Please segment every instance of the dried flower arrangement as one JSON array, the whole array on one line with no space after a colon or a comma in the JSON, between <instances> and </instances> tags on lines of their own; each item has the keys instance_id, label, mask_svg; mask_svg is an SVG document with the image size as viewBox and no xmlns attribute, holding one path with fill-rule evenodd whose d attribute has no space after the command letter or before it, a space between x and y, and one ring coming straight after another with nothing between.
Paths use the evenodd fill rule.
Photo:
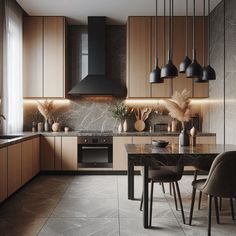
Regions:
<instances>
[{"instance_id":1,"label":"dried flower arrangement","mask_svg":"<svg viewBox=\"0 0 236 236\"><path fill-rule=\"evenodd\" d=\"M49 119L53 119L53 122L55 122L55 120L52 114L53 106L53 100L49 101L47 99L43 102L41 102L37 101L38 106L37 104L37 106L38 110L43 117L44 117L45 121L48 121Z\"/></svg>"},{"instance_id":2,"label":"dried flower arrangement","mask_svg":"<svg viewBox=\"0 0 236 236\"><path fill-rule=\"evenodd\" d=\"M128 118L128 117L130 114L130 110L128 106L122 102L120 103L115 104L115 106L110 109L111 114L112 112L112 117L118 119L119 121L123 121Z\"/></svg>"},{"instance_id":3,"label":"dried flower arrangement","mask_svg":"<svg viewBox=\"0 0 236 236\"><path fill-rule=\"evenodd\" d=\"M169 111L169 115L173 118L176 119L181 122L183 130L184 128L184 123L189 121L190 119L190 115L189 100L190 92L185 89L181 92L176 91L172 97L172 99L164 100L165 106L168 111Z\"/></svg>"}]
</instances>

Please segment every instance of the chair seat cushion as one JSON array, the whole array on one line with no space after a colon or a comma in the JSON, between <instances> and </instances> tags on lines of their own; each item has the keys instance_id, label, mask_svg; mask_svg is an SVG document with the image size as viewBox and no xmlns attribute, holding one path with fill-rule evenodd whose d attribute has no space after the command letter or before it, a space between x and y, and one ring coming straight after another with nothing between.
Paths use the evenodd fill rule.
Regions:
<instances>
[{"instance_id":1,"label":"chair seat cushion","mask_svg":"<svg viewBox=\"0 0 236 236\"><path fill-rule=\"evenodd\" d=\"M149 170L149 179L155 182L174 182L180 180L180 179L182 175L179 174L176 169L176 166L162 166L157 170L153 169Z\"/></svg>"},{"instance_id":2,"label":"chair seat cushion","mask_svg":"<svg viewBox=\"0 0 236 236\"><path fill-rule=\"evenodd\" d=\"M200 180L196 180L192 182L192 186L197 189L201 191L203 185L205 184L206 180L207 179L198 179Z\"/></svg>"}]
</instances>

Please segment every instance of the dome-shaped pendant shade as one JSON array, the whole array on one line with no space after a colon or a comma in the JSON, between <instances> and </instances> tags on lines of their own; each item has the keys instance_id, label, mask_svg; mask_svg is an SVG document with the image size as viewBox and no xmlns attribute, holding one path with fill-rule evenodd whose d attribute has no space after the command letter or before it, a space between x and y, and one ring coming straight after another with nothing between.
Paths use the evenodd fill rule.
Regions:
<instances>
[{"instance_id":1,"label":"dome-shaped pendant shade","mask_svg":"<svg viewBox=\"0 0 236 236\"><path fill-rule=\"evenodd\" d=\"M150 73L149 82L152 83L164 83L164 79L162 78L161 77L161 70L158 66Z\"/></svg>"},{"instance_id":2,"label":"dome-shaped pendant shade","mask_svg":"<svg viewBox=\"0 0 236 236\"><path fill-rule=\"evenodd\" d=\"M212 80L216 80L216 73L214 69L209 65L208 66L203 68L203 73L202 80L205 81Z\"/></svg>"},{"instance_id":3,"label":"dome-shaped pendant shade","mask_svg":"<svg viewBox=\"0 0 236 236\"><path fill-rule=\"evenodd\" d=\"M187 68L191 63L191 61L189 57L187 55L185 58L181 63L179 67L179 73L185 73Z\"/></svg>"},{"instance_id":4,"label":"dome-shaped pendant shade","mask_svg":"<svg viewBox=\"0 0 236 236\"><path fill-rule=\"evenodd\" d=\"M178 76L178 71L176 67L170 59L169 59L167 64L161 69L161 78L173 78Z\"/></svg>"},{"instance_id":5,"label":"dome-shaped pendant shade","mask_svg":"<svg viewBox=\"0 0 236 236\"><path fill-rule=\"evenodd\" d=\"M186 72L186 77L189 78L202 78L203 72L201 65L195 60L197 59L194 59L191 64L187 67Z\"/></svg>"}]
</instances>

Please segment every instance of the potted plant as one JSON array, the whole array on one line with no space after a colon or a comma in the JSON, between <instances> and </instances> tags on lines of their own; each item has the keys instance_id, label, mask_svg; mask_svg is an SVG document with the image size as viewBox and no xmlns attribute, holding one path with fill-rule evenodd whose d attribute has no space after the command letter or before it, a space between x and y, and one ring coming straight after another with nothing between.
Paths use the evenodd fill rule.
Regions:
<instances>
[{"instance_id":1,"label":"potted plant","mask_svg":"<svg viewBox=\"0 0 236 236\"><path fill-rule=\"evenodd\" d=\"M127 117L131 114L130 113L129 107L122 102L120 103L115 104L115 106L111 109L112 117L118 120L120 123L118 127L118 131L121 132L122 132L122 130L126 132L127 130L127 119L126 121Z\"/></svg>"}]
</instances>

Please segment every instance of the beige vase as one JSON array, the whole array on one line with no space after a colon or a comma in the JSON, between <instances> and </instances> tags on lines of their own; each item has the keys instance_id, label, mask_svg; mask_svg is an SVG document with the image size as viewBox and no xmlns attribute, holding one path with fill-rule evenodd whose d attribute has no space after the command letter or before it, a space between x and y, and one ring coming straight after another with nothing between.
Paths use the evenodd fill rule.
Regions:
<instances>
[{"instance_id":1,"label":"beige vase","mask_svg":"<svg viewBox=\"0 0 236 236\"><path fill-rule=\"evenodd\" d=\"M52 131L55 132L59 132L60 130L60 123L56 122L52 124Z\"/></svg>"}]
</instances>

